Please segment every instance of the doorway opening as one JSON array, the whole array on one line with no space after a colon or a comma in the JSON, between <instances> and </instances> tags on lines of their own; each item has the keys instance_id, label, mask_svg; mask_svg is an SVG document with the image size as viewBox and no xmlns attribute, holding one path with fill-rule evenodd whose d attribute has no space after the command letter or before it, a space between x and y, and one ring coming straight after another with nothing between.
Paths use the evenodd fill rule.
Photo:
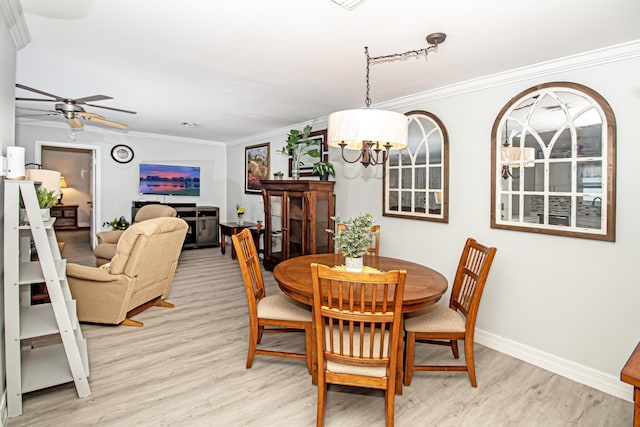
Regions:
<instances>
[{"instance_id":1,"label":"doorway opening","mask_svg":"<svg viewBox=\"0 0 640 427\"><path fill-rule=\"evenodd\" d=\"M91 249L97 244L95 234L101 223L99 202L100 198L99 172L100 147L73 143L59 143L43 141L36 141L35 153L35 162L41 164L43 168L56 170L61 172L67 187L61 189L62 194L61 205L57 205L59 209L64 211L64 215L73 216L75 213L75 221L70 221L66 219L60 231L85 231L77 234L84 237Z\"/></svg>"}]
</instances>

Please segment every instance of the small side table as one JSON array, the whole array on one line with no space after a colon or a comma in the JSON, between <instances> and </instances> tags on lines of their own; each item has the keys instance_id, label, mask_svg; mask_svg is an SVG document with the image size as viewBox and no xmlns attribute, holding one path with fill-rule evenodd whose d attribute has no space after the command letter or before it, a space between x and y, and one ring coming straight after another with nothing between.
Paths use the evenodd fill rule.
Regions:
<instances>
[{"instance_id":1,"label":"small side table","mask_svg":"<svg viewBox=\"0 0 640 427\"><path fill-rule=\"evenodd\" d=\"M78 210L79 205L75 204L67 205L59 204L61 205L55 205L50 208L51 216L56 217L56 220L54 224L54 229L59 230L78 230L77 220L77 216Z\"/></svg>"},{"instance_id":2,"label":"small side table","mask_svg":"<svg viewBox=\"0 0 640 427\"><path fill-rule=\"evenodd\" d=\"M234 234L236 234L246 228L252 228L257 226L257 223L245 222L241 225L236 222L229 222L220 224L221 236L221 253L224 254L226 253L226 236L230 237ZM232 259L236 259L236 255L235 248L231 244L231 255ZM254 233L254 243L256 238Z\"/></svg>"},{"instance_id":3,"label":"small side table","mask_svg":"<svg viewBox=\"0 0 640 427\"><path fill-rule=\"evenodd\" d=\"M621 381L629 384L634 387L633 395L634 401L634 416L633 427L640 427L640 344L639 342L634 351L629 358L621 372Z\"/></svg>"},{"instance_id":4,"label":"small side table","mask_svg":"<svg viewBox=\"0 0 640 427\"><path fill-rule=\"evenodd\" d=\"M251 227L250 229L258 254L264 254L264 248L261 247L260 240L261 242L260 236L265 234L265 230L263 226L259 229L256 227Z\"/></svg>"}]
</instances>

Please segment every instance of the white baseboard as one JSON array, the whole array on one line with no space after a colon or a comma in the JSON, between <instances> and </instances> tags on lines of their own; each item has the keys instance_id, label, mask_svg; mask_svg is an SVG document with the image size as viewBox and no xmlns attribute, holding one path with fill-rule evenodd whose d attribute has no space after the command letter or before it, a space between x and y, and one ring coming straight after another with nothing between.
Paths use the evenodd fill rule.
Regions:
<instances>
[{"instance_id":1,"label":"white baseboard","mask_svg":"<svg viewBox=\"0 0 640 427\"><path fill-rule=\"evenodd\" d=\"M8 418L7 403L7 398L6 389L2 396L2 398L0 404L0 424L4 427L7 425Z\"/></svg>"},{"instance_id":2,"label":"white baseboard","mask_svg":"<svg viewBox=\"0 0 640 427\"><path fill-rule=\"evenodd\" d=\"M622 382L619 378L594 369L517 342L476 328L475 335L475 342L529 363L590 387L628 401L633 401L633 386Z\"/></svg>"}]
</instances>

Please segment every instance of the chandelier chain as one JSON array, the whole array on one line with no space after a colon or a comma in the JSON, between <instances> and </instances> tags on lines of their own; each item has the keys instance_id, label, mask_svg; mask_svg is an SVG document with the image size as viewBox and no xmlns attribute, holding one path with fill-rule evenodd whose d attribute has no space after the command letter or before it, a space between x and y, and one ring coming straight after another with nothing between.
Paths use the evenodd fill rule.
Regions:
<instances>
[{"instance_id":1,"label":"chandelier chain","mask_svg":"<svg viewBox=\"0 0 640 427\"><path fill-rule=\"evenodd\" d=\"M367 46L364 48L366 59L366 90L365 105L367 108L371 106L370 91L370 64L381 63L400 59L403 60L413 56L418 57L424 55L426 58L430 52L438 52L438 43L437 43L424 48L416 50L411 50L401 53L396 53L374 57L370 57Z\"/></svg>"},{"instance_id":2,"label":"chandelier chain","mask_svg":"<svg viewBox=\"0 0 640 427\"><path fill-rule=\"evenodd\" d=\"M368 47L365 47L365 54L367 59L366 70L366 93L365 104L367 108L369 108L371 103L370 94L369 96L370 90L370 80L369 76L370 70L370 59L368 51Z\"/></svg>"}]
</instances>

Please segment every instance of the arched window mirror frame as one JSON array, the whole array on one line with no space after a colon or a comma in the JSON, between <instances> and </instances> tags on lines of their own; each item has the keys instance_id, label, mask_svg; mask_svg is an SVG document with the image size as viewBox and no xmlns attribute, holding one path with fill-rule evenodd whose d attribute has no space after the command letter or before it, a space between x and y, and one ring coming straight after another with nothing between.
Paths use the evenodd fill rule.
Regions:
<instances>
[{"instance_id":1,"label":"arched window mirror frame","mask_svg":"<svg viewBox=\"0 0 640 427\"><path fill-rule=\"evenodd\" d=\"M449 197L448 193L449 183L449 140L446 128L441 120L435 115L429 112L420 110L415 110L404 114L409 117L409 142L408 147L398 151L391 151L388 161L384 163L383 184L383 216L448 223L448 217ZM429 140L440 139L439 158L431 159L431 153L429 149ZM416 152L411 151L412 146Z\"/></svg>"},{"instance_id":2,"label":"arched window mirror frame","mask_svg":"<svg viewBox=\"0 0 640 427\"><path fill-rule=\"evenodd\" d=\"M616 192L616 121L612 108L598 92L581 84L569 82L552 82L531 87L516 95L501 109L494 122L491 135L491 228L502 229L615 242ZM534 116L544 114L543 110L556 112L555 125L548 129L536 129ZM588 118L599 117L600 123L589 124ZM566 181L557 182L558 176L567 177Z\"/></svg>"}]
</instances>

